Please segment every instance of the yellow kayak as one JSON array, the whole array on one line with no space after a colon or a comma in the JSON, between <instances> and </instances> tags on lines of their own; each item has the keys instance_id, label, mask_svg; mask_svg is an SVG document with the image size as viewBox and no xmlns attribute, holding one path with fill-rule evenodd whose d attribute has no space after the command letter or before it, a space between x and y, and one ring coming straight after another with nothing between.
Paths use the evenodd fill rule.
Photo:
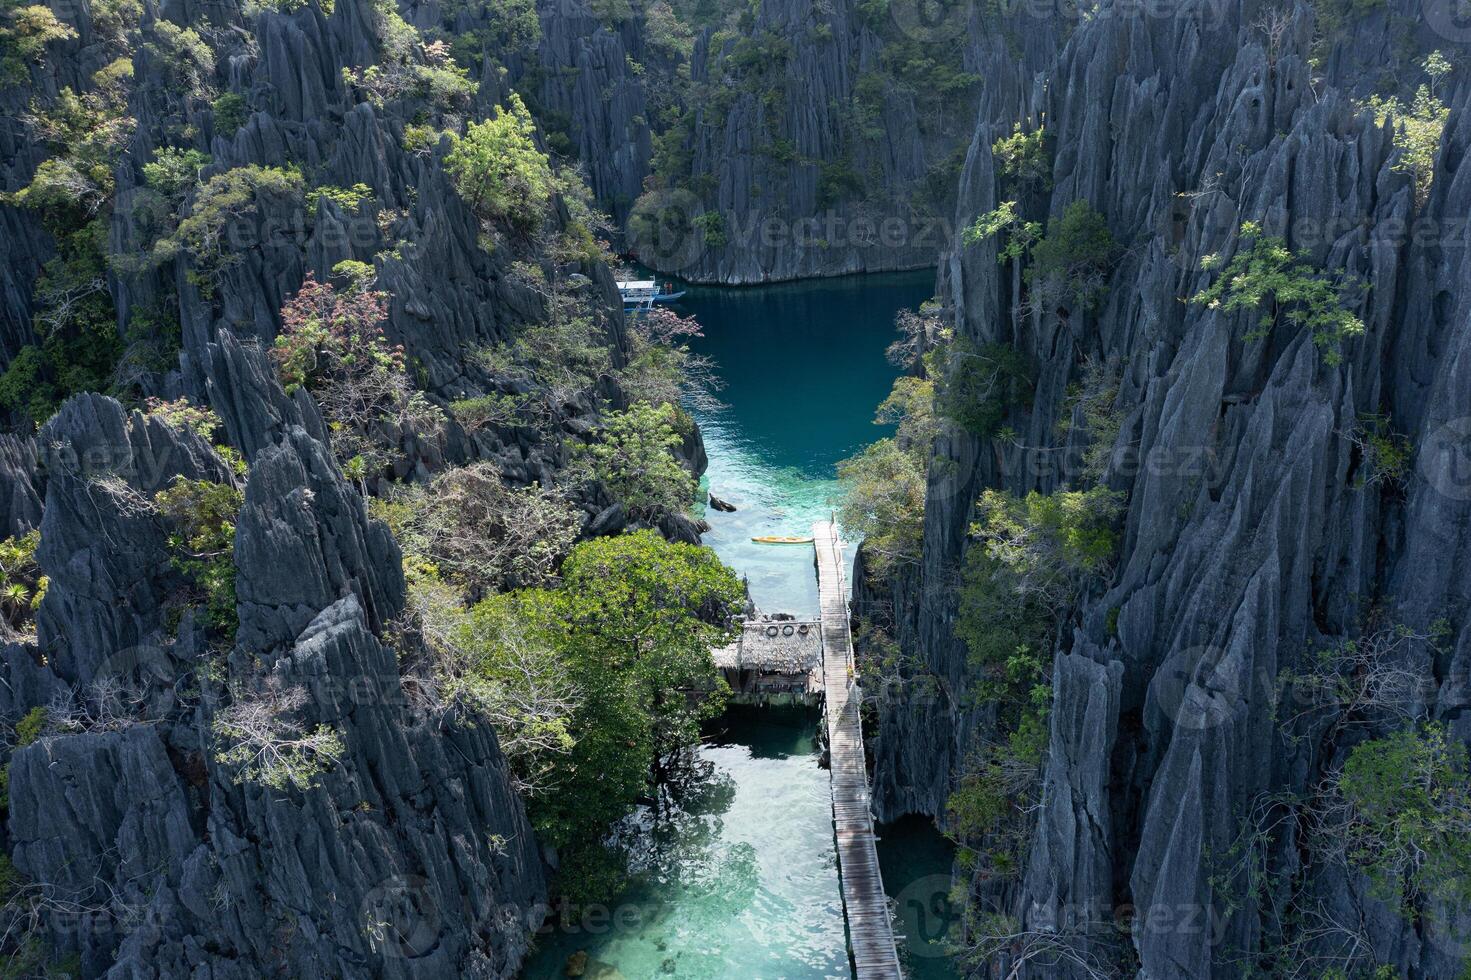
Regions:
<instances>
[{"instance_id":1,"label":"yellow kayak","mask_svg":"<svg viewBox=\"0 0 1471 980\"><path fill-rule=\"evenodd\" d=\"M814 539L810 537L778 536L759 536L751 539L754 543L771 544L812 544Z\"/></svg>"}]
</instances>

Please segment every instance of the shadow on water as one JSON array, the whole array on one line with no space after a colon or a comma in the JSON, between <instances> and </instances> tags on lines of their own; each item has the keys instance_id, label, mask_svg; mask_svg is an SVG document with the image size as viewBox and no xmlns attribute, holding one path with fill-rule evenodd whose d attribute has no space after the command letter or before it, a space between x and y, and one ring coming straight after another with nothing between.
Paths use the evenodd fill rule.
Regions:
<instances>
[{"instance_id":1,"label":"shadow on water","mask_svg":"<svg viewBox=\"0 0 1471 980\"><path fill-rule=\"evenodd\" d=\"M955 856L953 844L926 817L910 816L875 828L879 838L877 850L885 890L894 904L899 932L903 938L901 956L908 980L957 980L961 977L947 951L946 940L952 927L959 923L962 908L951 899L951 872Z\"/></svg>"},{"instance_id":2,"label":"shadow on water","mask_svg":"<svg viewBox=\"0 0 1471 980\"><path fill-rule=\"evenodd\" d=\"M683 762L664 817L656 821L647 810L635 816L621 836L631 847L631 884L593 928L581 926L543 935L522 976L531 980L562 978L569 956L587 953L585 977L598 979L676 977L698 980L829 980L848 977L825 771L819 767L816 711L736 708L707 727L704 741Z\"/></svg>"}]
</instances>

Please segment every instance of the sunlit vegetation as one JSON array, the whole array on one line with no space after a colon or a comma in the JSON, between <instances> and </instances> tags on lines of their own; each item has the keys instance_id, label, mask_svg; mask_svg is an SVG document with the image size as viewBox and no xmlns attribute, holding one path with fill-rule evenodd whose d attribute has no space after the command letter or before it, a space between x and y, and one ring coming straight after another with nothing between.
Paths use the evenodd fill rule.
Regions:
<instances>
[{"instance_id":1,"label":"sunlit vegetation","mask_svg":"<svg viewBox=\"0 0 1471 980\"><path fill-rule=\"evenodd\" d=\"M35 342L22 347L0 377L0 406L22 427L38 425L51 415L67 396L81 390L109 390L123 347L107 282L107 231L115 189L114 170L135 124L126 114L128 89L132 76L131 61L121 57L96 72L87 91L64 88L48 105L36 100L25 120L31 135L52 154L40 164L28 185L5 197L7 202L34 213L56 243L57 255L47 262L35 286Z\"/></svg>"},{"instance_id":2,"label":"sunlit vegetation","mask_svg":"<svg viewBox=\"0 0 1471 980\"><path fill-rule=\"evenodd\" d=\"M371 280L360 279L344 290L308 277L296 294L281 308L282 328L269 354L288 393L304 386L314 396L333 434L333 447L349 474L360 481L378 477L398 454L395 442L404 433L433 433L445 417L408 378L403 347L389 344L381 329L387 314L387 294L373 290Z\"/></svg>"},{"instance_id":3,"label":"sunlit vegetation","mask_svg":"<svg viewBox=\"0 0 1471 980\"><path fill-rule=\"evenodd\" d=\"M371 10L380 45L379 57L373 64L360 68L342 68L342 79L379 107L406 102L440 118L442 122L457 124L457 117L471 107L477 88L464 68L456 64L448 43L439 39L425 43L416 28L406 22L390 0L376 0Z\"/></svg>"},{"instance_id":4,"label":"sunlit vegetation","mask_svg":"<svg viewBox=\"0 0 1471 980\"><path fill-rule=\"evenodd\" d=\"M694 503L696 480L675 455L684 440L690 421L672 404L654 405L640 401L625 411L607 413L594 441L575 448L572 469L573 477L601 487L616 500L625 504L636 518L656 519L661 515L685 513Z\"/></svg>"},{"instance_id":5,"label":"sunlit vegetation","mask_svg":"<svg viewBox=\"0 0 1471 980\"><path fill-rule=\"evenodd\" d=\"M935 382L929 377L905 376L898 379L876 413L875 424L895 427L895 435L881 439L838 464L838 473L844 487L839 510L843 526L863 534L865 557L875 574L885 575L897 565L918 562L922 545L927 471L934 438L938 431ZM891 358L917 366L923 358L920 348L939 333L938 326L919 317L901 315L897 321L903 337L890 350Z\"/></svg>"},{"instance_id":6,"label":"sunlit vegetation","mask_svg":"<svg viewBox=\"0 0 1471 980\"><path fill-rule=\"evenodd\" d=\"M36 561L36 551L40 542L39 531L32 532L0 541L0 619L4 625L2 632L11 640L34 632L34 614L44 597L48 582Z\"/></svg>"},{"instance_id":7,"label":"sunlit vegetation","mask_svg":"<svg viewBox=\"0 0 1471 980\"><path fill-rule=\"evenodd\" d=\"M1081 379L1069 387L1058 421L1058 434L1062 441L1081 436L1084 443L1077 467L1079 476L1084 482L1095 483L1102 481L1108 470L1122 426L1122 419L1115 405L1119 394L1119 372L1118 365L1099 359L1085 361Z\"/></svg>"},{"instance_id":8,"label":"sunlit vegetation","mask_svg":"<svg viewBox=\"0 0 1471 980\"><path fill-rule=\"evenodd\" d=\"M28 79L30 67L43 59L50 44L60 41L75 39L76 33L70 26L59 20L49 7L42 5L9 5L0 15L0 84L8 86L20 84Z\"/></svg>"},{"instance_id":9,"label":"sunlit vegetation","mask_svg":"<svg viewBox=\"0 0 1471 980\"><path fill-rule=\"evenodd\" d=\"M1211 286L1192 297L1190 302L1226 313L1245 312L1259 314L1256 326L1245 335L1248 342L1262 340L1282 326L1307 330L1328 364L1341 363L1343 343L1364 333L1364 323L1350 306L1351 285L1343 274L1325 274L1291 252L1283 239L1266 235L1258 223L1245 222L1241 228L1241 241L1237 251ZM1220 267L1221 257L1214 254L1202 262L1207 269Z\"/></svg>"},{"instance_id":10,"label":"sunlit vegetation","mask_svg":"<svg viewBox=\"0 0 1471 980\"><path fill-rule=\"evenodd\" d=\"M963 239L969 246L993 238L998 240L998 260L1022 263L1022 274L1028 290L1024 304L1025 308L1055 310L1070 304L1087 311L1096 307L1107 292L1107 279L1119 251L1105 220L1085 199L1068 204L1061 216L1052 216L1044 226L1040 221L1022 220L1016 201L1003 202L994 210L981 215L963 232Z\"/></svg>"},{"instance_id":11,"label":"sunlit vegetation","mask_svg":"<svg viewBox=\"0 0 1471 980\"><path fill-rule=\"evenodd\" d=\"M216 715L211 728L216 741L215 759L230 770L237 783L258 783L279 791L290 789L304 790L315 784L346 750L340 733L328 725L308 723L301 718L308 705L307 691L301 687L285 687L273 678L264 683L259 690L237 690L231 704Z\"/></svg>"},{"instance_id":12,"label":"sunlit vegetation","mask_svg":"<svg viewBox=\"0 0 1471 980\"><path fill-rule=\"evenodd\" d=\"M169 528L168 544L171 564L190 584L183 601L198 609L202 622L227 640L232 640L238 625L235 585L236 572L234 560L235 526L243 501L243 493L234 486L202 480L190 480L180 477L154 497L153 504Z\"/></svg>"},{"instance_id":13,"label":"sunlit vegetation","mask_svg":"<svg viewBox=\"0 0 1471 980\"><path fill-rule=\"evenodd\" d=\"M1050 187L1052 164L1046 128L1042 126L1029 130L1024 130L1021 123L1016 123L1011 135L998 138L992 145L992 152L1003 186L1023 191Z\"/></svg>"},{"instance_id":14,"label":"sunlit vegetation","mask_svg":"<svg viewBox=\"0 0 1471 980\"><path fill-rule=\"evenodd\" d=\"M426 557L410 553L412 613L423 641L423 657L406 668L421 679L422 695L441 708L460 707L494 724L528 802L541 840L563 853L562 889L573 899L606 898L616 886L616 861L606 854L602 842L610 827L642 801L659 799L670 758L697 740L699 723L721 711L725 693L709 651L733 637L732 618L745 598L739 579L705 548L667 542L653 531L581 543L569 552L543 587L491 594L466 610L460 592L440 580L438 568Z\"/></svg>"},{"instance_id":15,"label":"sunlit vegetation","mask_svg":"<svg viewBox=\"0 0 1471 980\"><path fill-rule=\"evenodd\" d=\"M1020 874L1031 827L1028 815L1040 792L1040 770L1047 751L1052 651L1070 608L1087 591L1107 579L1117 544L1116 524L1123 505L1121 495L1097 487L1086 491L1032 492L1022 497L991 489L981 495L962 574L955 633L966 645L975 682L973 697L994 704L998 721L993 733L982 738L967 760L948 808L962 861L985 877L1010 878Z\"/></svg>"},{"instance_id":16,"label":"sunlit vegetation","mask_svg":"<svg viewBox=\"0 0 1471 980\"><path fill-rule=\"evenodd\" d=\"M454 146L444 162L459 192L473 210L487 218L505 220L526 232L532 230L539 224L553 188L553 176L549 161L535 144L535 124L520 97L512 93L508 107L496 107L489 119L470 125L464 137L454 139Z\"/></svg>"},{"instance_id":17,"label":"sunlit vegetation","mask_svg":"<svg viewBox=\"0 0 1471 980\"><path fill-rule=\"evenodd\" d=\"M1395 144L1400 153L1394 169L1409 175L1414 183L1416 205L1422 208L1428 199L1434 176L1435 162L1444 128L1451 111L1439 98L1437 90L1454 68L1440 51L1428 56L1421 66L1431 81L1418 87L1413 99L1408 105L1395 97L1371 97L1363 105L1382 124L1388 122L1395 126Z\"/></svg>"}]
</instances>

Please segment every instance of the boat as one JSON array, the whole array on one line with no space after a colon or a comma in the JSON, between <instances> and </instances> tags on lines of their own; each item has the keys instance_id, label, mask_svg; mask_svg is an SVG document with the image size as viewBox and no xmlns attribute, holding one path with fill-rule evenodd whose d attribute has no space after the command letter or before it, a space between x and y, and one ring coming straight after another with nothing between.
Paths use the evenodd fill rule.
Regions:
<instances>
[{"instance_id":1,"label":"boat","mask_svg":"<svg viewBox=\"0 0 1471 980\"><path fill-rule=\"evenodd\" d=\"M811 544L815 541L813 537L781 536L758 536L751 539L754 543L769 544Z\"/></svg>"},{"instance_id":2,"label":"boat","mask_svg":"<svg viewBox=\"0 0 1471 980\"><path fill-rule=\"evenodd\" d=\"M640 311L649 309L656 303L675 302L687 294L684 290L676 291L671 283L660 284L652 280L622 281L617 283L625 311Z\"/></svg>"}]
</instances>

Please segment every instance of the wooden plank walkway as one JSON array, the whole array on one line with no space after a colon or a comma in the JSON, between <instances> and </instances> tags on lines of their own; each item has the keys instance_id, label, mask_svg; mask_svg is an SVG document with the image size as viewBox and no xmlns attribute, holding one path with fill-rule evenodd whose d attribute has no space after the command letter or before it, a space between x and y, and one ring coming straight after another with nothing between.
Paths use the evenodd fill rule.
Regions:
<instances>
[{"instance_id":1,"label":"wooden plank walkway","mask_svg":"<svg viewBox=\"0 0 1471 980\"><path fill-rule=\"evenodd\" d=\"M855 687L855 671L841 542L833 522L819 522L812 527L818 568L822 627L825 710L830 757L834 821L842 894L852 960L856 980L900 980L902 975L877 857L861 727L861 696Z\"/></svg>"}]
</instances>

